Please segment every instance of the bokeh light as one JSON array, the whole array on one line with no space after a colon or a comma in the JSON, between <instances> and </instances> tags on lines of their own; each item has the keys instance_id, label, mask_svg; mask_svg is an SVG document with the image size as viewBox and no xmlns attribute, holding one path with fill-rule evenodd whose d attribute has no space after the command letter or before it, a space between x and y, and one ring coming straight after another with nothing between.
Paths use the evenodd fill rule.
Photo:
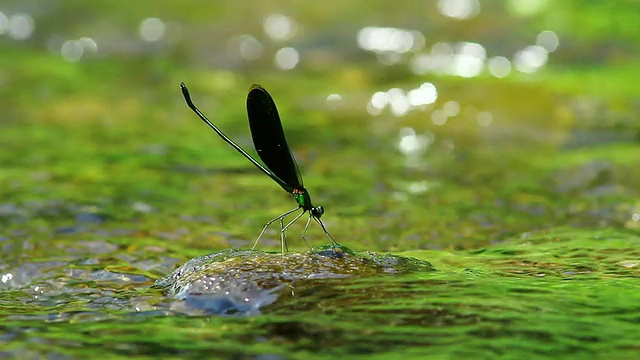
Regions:
<instances>
[{"instance_id":1,"label":"bokeh light","mask_svg":"<svg viewBox=\"0 0 640 360\"><path fill-rule=\"evenodd\" d=\"M333 93L334 94L329 94L326 99L326 103L328 108L331 109L335 109L339 108L342 98L343 97L339 94Z\"/></svg>"},{"instance_id":2,"label":"bokeh light","mask_svg":"<svg viewBox=\"0 0 640 360\"><path fill-rule=\"evenodd\" d=\"M2 12L0 12L0 35L1 35L5 33L9 30L10 25L9 22L9 18Z\"/></svg>"},{"instance_id":3,"label":"bokeh light","mask_svg":"<svg viewBox=\"0 0 640 360\"><path fill-rule=\"evenodd\" d=\"M242 58L246 60L253 60L257 59L263 55L264 48L261 42L252 35L245 34L231 39L227 44L227 51L230 53L236 53Z\"/></svg>"},{"instance_id":4,"label":"bokeh light","mask_svg":"<svg viewBox=\"0 0 640 360\"><path fill-rule=\"evenodd\" d=\"M387 107L389 107L391 114L398 117L406 114L410 111L433 103L437 100L438 95L436 87L431 83L427 82L414 89L408 91L398 88L391 88L385 92L381 91L377 91L372 95L370 100L367 104L367 110L370 115L379 115Z\"/></svg>"},{"instance_id":5,"label":"bokeh light","mask_svg":"<svg viewBox=\"0 0 640 360\"><path fill-rule=\"evenodd\" d=\"M69 62L76 62L80 60L84 53L84 49L82 45L79 41L75 40L66 40L62 45L60 52L64 59Z\"/></svg>"},{"instance_id":6,"label":"bokeh light","mask_svg":"<svg viewBox=\"0 0 640 360\"><path fill-rule=\"evenodd\" d=\"M139 29L139 35L144 41L151 42L159 41L164 37L166 28L165 23L161 19L155 18L145 18L141 23Z\"/></svg>"},{"instance_id":7,"label":"bokeh light","mask_svg":"<svg viewBox=\"0 0 640 360\"><path fill-rule=\"evenodd\" d=\"M300 61L300 57L298 51L294 48L290 47L286 47L277 51L275 58L275 63L277 67L283 70L290 70L296 67Z\"/></svg>"},{"instance_id":8,"label":"bokeh light","mask_svg":"<svg viewBox=\"0 0 640 360\"><path fill-rule=\"evenodd\" d=\"M13 274L11 273L4 273L0 278L0 282L5 283L13 279Z\"/></svg>"},{"instance_id":9,"label":"bokeh light","mask_svg":"<svg viewBox=\"0 0 640 360\"><path fill-rule=\"evenodd\" d=\"M51 52L59 52L67 62L76 62L80 61L82 57L88 54L96 53L98 49L98 46L95 40L89 37L82 37L79 39L73 39L65 40L58 36L53 36L48 40L48 44L47 46Z\"/></svg>"},{"instance_id":10,"label":"bokeh light","mask_svg":"<svg viewBox=\"0 0 640 360\"><path fill-rule=\"evenodd\" d=\"M487 111L483 111L478 113L476 118L477 122L480 126L487 127L491 125L493 121L493 117L492 113Z\"/></svg>"},{"instance_id":11,"label":"bokeh light","mask_svg":"<svg viewBox=\"0 0 640 360\"><path fill-rule=\"evenodd\" d=\"M96 53L98 49L98 46L95 40L89 37L83 37L79 39L78 40L78 41L82 46L85 51L93 53Z\"/></svg>"},{"instance_id":12,"label":"bokeh light","mask_svg":"<svg viewBox=\"0 0 640 360\"><path fill-rule=\"evenodd\" d=\"M358 32L357 37L357 42L359 47L365 50L381 54L390 53L403 54L413 50L416 50L424 46L424 37L420 32L396 28L386 27L365 27Z\"/></svg>"},{"instance_id":13,"label":"bokeh light","mask_svg":"<svg viewBox=\"0 0 640 360\"><path fill-rule=\"evenodd\" d=\"M523 16L530 16L538 13L546 9L549 2L548 0L508 0L509 9L513 14Z\"/></svg>"},{"instance_id":14,"label":"bokeh light","mask_svg":"<svg viewBox=\"0 0 640 360\"><path fill-rule=\"evenodd\" d=\"M480 4L479 0L439 0L437 6L440 13L445 16L456 19L461 20L472 18L478 15L480 11Z\"/></svg>"},{"instance_id":15,"label":"bokeh light","mask_svg":"<svg viewBox=\"0 0 640 360\"><path fill-rule=\"evenodd\" d=\"M547 63L548 58L548 54L546 50L542 46L536 45L532 45L516 53L513 60L515 68L519 71L525 73L532 73L537 71Z\"/></svg>"},{"instance_id":16,"label":"bokeh light","mask_svg":"<svg viewBox=\"0 0 640 360\"><path fill-rule=\"evenodd\" d=\"M404 127L399 130L399 135L398 148L401 153L406 156L416 156L421 155L426 152L427 148L431 142L430 138L424 135L418 135L414 129L410 127Z\"/></svg>"},{"instance_id":17,"label":"bokeh light","mask_svg":"<svg viewBox=\"0 0 640 360\"><path fill-rule=\"evenodd\" d=\"M429 55L425 54L417 54L411 59L410 66L411 71L415 74L420 75L427 73L430 69L430 59Z\"/></svg>"},{"instance_id":18,"label":"bokeh light","mask_svg":"<svg viewBox=\"0 0 640 360\"><path fill-rule=\"evenodd\" d=\"M445 103L442 110L447 117L452 117L457 116L460 112L460 106L458 102L453 100L452 100Z\"/></svg>"},{"instance_id":19,"label":"bokeh light","mask_svg":"<svg viewBox=\"0 0 640 360\"><path fill-rule=\"evenodd\" d=\"M367 105L367 112L371 115L375 116L381 114L383 109L387 106L389 100L389 96L386 92L378 91L373 94L370 100Z\"/></svg>"},{"instance_id":20,"label":"bokeh light","mask_svg":"<svg viewBox=\"0 0 640 360\"><path fill-rule=\"evenodd\" d=\"M329 102L333 102L342 100L342 99L341 95L337 94L331 94L327 96L327 101Z\"/></svg>"},{"instance_id":21,"label":"bokeh light","mask_svg":"<svg viewBox=\"0 0 640 360\"><path fill-rule=\"evenodd\" d=\"M23 13L19 13L12 16L8 19L9 28L8 29L8 33L10 37L16 40L25 40L30 38L35 29L35 24L33 18L28 14Z\"/></svg>"},{"instance_id":22,"label":"bokeh light","mask_svg":"<svg viewBox=\"0 0 640 360\"><path fill-rule=\"evenodd\" d=\"M433 124L439 126L445 125L448 119L448 118L446 114L443 110L434 110L431 115L431 119Z\"/></svg>"},{"instance_id":23,"label":"bokeh light","mask_svg":"<svg viewBox=\"0 0 640 360\"><path fill-rule=\"evenodd\" d=\"M407 96L406 95L405 91L399 88L392 88L387 91L389 102L390 110L393 115L398 117L405 115L409 111L411 107Z\"/></svg>"},{"instance_id":24,"label":"bokeh light","mask_svg":"<svg viewBox=\"0 0 640 360\"><path fill-rule=\"evenodd\" d=\"M297 23L287 16L280 14L274 13L269 15L264 19L263 23L264 31L271 39L279 41L285 41L290 39L294 37L297 31Z\"/></svg>"},{"instance_id":25,"label":"bokeh light","mask_svg":"<svg viewBox=\"0 0 640 360\"><path fill-rule=\"evenodd\" d=\"M437 99L437 90L435 86L431 83L423 83L419 88L411 90L408 93L409 103L415 107L434 103Z\"/></svg>"},{"instance_id":26,"label":"bokeh light","mask_svg":"<svg viewBox=\"0 0 640 360\"><path fill-rule=\"evenodd\" d=\"M478 76L484 69L486 58L486 51L484 47L478 43L464 42L453 44L441 42L437 42L432 47L430 53L421 53L414 56L411 60L409 66L412 71L416 74L424 74L430 72L438 74L459 76L468 78Z\"/></svg>"},{"instance_id":27,"label":"bokeh light","mask_svg":"<svg viewBox=\"0 0 640 360\"><path fill-rule=\"evenodd\" d=\"M453 58L452 68L450 70L450 74L465 77L474 77L480 74L483 69L486 56L486 51L481 44L465 42L458 44L457 54Z\"/></svg>"},{"instance_id":28,"label":"bokeh light","mask_svg":"<svg viewBox=\"0 0 640 360\"><path fill-rule=\"evenodd\" d=\"M536 44L543 47L547 52L552 52L556 50L559 45L559 38L555 32L550 30L546 30L537 35Z\"/></svg>"},{"instance_id":29,"label":"bokeh light","mask_svg":"<svg viewBox=\"0 0 640 360\"><path fill-rule=\"evenodd\" d=\"M498 78L502 78L507 76L511 71L511 64L510 60L505 57L501 56L497 56L492 58L488 60L488 69L491 75Z\"/></svg>"}]
</instances>

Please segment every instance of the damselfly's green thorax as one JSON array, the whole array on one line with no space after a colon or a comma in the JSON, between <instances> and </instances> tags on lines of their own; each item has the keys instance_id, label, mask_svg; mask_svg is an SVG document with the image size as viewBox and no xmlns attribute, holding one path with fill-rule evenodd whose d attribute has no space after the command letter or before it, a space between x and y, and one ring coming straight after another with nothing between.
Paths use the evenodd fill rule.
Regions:
<instances>
[{"instance_id":1,"label":"damselfly's green thorax","mask_svg":"<svg viewBox=\"0 0 640 360\"><path fill-rule=\"evenodd\" d=\"M304 211L309 211L311 216L319 219L324 213L324 208L321 206L313 206L308 191L304 188L295 188L291 191L296 201L299 205Z\"/></svg>"}]
</instances>

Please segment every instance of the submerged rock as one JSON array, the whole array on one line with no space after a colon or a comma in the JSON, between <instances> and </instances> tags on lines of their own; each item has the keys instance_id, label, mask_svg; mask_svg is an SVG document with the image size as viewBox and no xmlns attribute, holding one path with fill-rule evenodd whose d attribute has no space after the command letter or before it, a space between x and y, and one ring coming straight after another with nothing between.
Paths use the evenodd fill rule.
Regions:
<instances>
[{"instance_id":1,"label":"submerged rock","mask_svg":"<svg viewBox=\"0 0 640 360\"><path fill-rule=\"evenodd\" d=\"M435 270L429 262L390 254L380 254L373 252L354 252L342 246L326 246L315 248L306 253L289 253L285 254L231 249L195 258L189 261L165 277L156 281L154 286L164 289L168 296L179 301L172 305L172 309L180 312L208 314L257 314L261 308L276 302L280 294L302 286L307 287L322 279L328 279L372 277L384 274L388 274Z\"/></svg>"}]
</instances>

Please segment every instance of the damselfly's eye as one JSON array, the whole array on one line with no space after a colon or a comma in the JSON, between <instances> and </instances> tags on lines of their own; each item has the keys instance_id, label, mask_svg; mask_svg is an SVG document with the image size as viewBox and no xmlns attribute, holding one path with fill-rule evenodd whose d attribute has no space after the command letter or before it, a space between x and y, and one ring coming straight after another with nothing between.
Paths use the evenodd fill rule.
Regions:
<instances>
[{"instance_id":1,"label":"damselfly's eye","mask_svg":"<svg viewBox=\"0 0 640 360\"><path fill-rule=\"evenodd\" d=\"M324 214L324 208L321 206L317 206L313 208L312 207L311 212L312 216L319 218Z\"/></svg>"}]
</instances>

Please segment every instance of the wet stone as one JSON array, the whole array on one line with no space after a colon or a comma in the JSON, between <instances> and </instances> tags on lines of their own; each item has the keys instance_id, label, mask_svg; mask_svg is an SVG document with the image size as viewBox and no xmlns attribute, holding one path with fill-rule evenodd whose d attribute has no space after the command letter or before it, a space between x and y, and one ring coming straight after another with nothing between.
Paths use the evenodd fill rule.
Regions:
<instances>
[{"instance_id":1,"label":"wet stone","mask_svg":"<svg viewBox=\"0 0 640 360\"><path fill-rule=\"evenodd\" d=\"M156 281L154 287L162 288L168 296L176 300L171 306L173 311L191 314L233 314L248 315L260 313L260 309L276 302L282 293L290 293L296 289L312 287L327 279L360 278L415 272L435 271L429 262L396 255L371 252L355 252L341 246L335 247L325 246L315 248L305 253L289 253L285 254L233 249L226 250L192 259L165 277Z\"/></svg>"}]
</instances>

